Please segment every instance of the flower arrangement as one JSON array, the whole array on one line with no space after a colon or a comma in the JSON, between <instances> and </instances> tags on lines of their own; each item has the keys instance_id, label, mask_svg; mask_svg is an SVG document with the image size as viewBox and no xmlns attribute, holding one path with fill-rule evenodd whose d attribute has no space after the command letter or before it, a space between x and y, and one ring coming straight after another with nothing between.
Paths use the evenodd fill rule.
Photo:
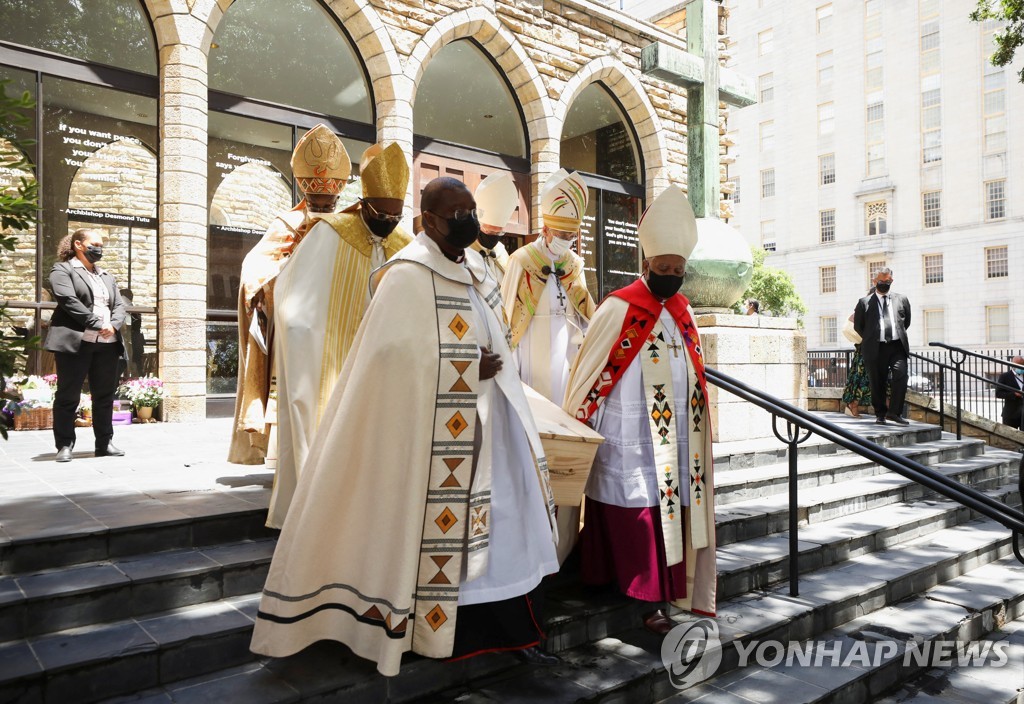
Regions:
<instances>
[{"instance_id":1,"label":"flower arrangement","mask_svg":"<svg viewBox=\"0 0 1024 704\"><path fill-rule=\"evenodd\" d=\"M8 394L4 394L8 399L4 405L4 410L13 415L18 415L22 410L46 408L52 408L56 386L56 375L41 376L29 375L23 379L13 382Z\"/></svg>"},{"instance_id":2,"label":"flower arrangement","mask_svg":"<svg viewBox=\"0 0 1024 704\"><path fill-rule=\"evenodd\" d=\"M118 395L129 400L133 408L137 409L145 407L154 408L166 397L166 393L163 381L156 377L149 376L127 380L118 388Z\"/></svg>"}]
</instances>

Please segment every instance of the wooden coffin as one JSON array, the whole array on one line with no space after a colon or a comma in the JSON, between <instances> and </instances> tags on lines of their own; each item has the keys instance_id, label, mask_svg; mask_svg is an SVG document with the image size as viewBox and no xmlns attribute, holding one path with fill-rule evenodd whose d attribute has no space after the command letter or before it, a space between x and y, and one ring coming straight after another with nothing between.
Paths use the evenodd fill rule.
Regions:
<instances>
[{"instance_id":1,"label":"wooden coffin","mask_svg":"<svg viewBox=\"0 0 1024 704\"><path fill-rule=\"evenodd\" d=\"M598 449L605 439L587 425L580 422L524 383L524 389L540 435L548 464L551 487L556 505L577 506L581 503L585 486Z\"/></svg>"}]
</instances>

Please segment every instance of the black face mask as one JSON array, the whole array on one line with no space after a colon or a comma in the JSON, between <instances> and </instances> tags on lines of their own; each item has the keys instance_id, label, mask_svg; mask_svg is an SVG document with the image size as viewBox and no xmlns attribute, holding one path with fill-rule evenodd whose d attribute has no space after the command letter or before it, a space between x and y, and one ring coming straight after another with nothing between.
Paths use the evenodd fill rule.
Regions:
<instances>
[{"instance_id":1,"label":"black face mask","mask_svg":"<svg viewBox=\"0 0 1024 704\"><path fill-rule=\"evenodd\" d=\"M388 237L397 227L398 223L371 217L364 219L369 230L376 236L382 238Z\"/></svg>"},{"instance_id":2,"label":"black face mask","mask_svg":"<svg viewBox=\"0 0 1024 704\"><path fill-rule=\"evenodd\" d=\"M664 299L670 298L676 294L682 286L683 280L683 276L667 275L661 275L657 274L652 271L648 271L647 278L648 285L652 293L659 298Z\"/></svg>"},{"instance_id":3,"label":"black face mask","mask_svg":"<svg viewBox=\"0 0 1024 704\"><path fill-rule=\"evenodd\" d=\"M880 282L876 284L876 289L879 293L886 294L890 291L891 283L884 283Z\"/></svg>"},{"instance_id":4,"label":"black face mask","mask_svg":"<svg viewBox=\"0 0 1024 704\"><path fill-rule=\"evenodd\" d=\"M103 255L103 249L101 246L89 245L85 247L84 255L90 263L95 263L101 260Z\"/></svg>"},{"instance_id":5,"label":"black face mask","mask_svg":"<svg viewBox=\"0 0 1024 704\"><path fill-rule=\"evenodd\" d=\"M478 241L482 247L489 250L493 250L501 240L501 234L497 235L487 234L481 231L478 236Z\"/></svg>"},{"instance_id":6,"label":"black face mask","mask_svg":"<svg viewBox=\"0 0 1024 704\"><path fill-rule=\"evenodd\" d=\"M460 220L453 218L445 219L448 227L448 232L444 237L447 243L453 247L462 250L476 242L480 234L479 222L476 217L471 217Z\"/></svg>"}]
</instances>

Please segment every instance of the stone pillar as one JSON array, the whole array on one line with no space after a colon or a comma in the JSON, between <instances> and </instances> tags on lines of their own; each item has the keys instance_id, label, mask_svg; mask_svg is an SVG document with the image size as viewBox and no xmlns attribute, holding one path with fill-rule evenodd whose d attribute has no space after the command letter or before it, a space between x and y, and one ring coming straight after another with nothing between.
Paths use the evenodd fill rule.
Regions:
<instances>
[{"instance_id":1,"label":"stone pillar","mask_svg":"<svg viewBox=\"0 0 1024 704\"><path fill-rule=\"evenodd\" d=\"M163 403L163 420L175 422L205 419L206 367L207 202L207 52L213 33L207 23L186 12L173 12L169 6L166 14L155 17L154 23L159 43L160 111L159 266L159 375L167 384L169 398Z\"/></svg>"},{"instance_id":2,"label":"stone pillar","mask_svg":"<svg viewBox=\"0 0 1024 704\"><path fill-rule=\"evenodd\" d=\"M801 408L806 409L808 399L806 334L798 328L796 319L714 314L697 314L696 319L700 334L705 363L710 367ZM709 383L710 402L714 442L727 442L773 436L770 413Z\"/></svg>"}]
</instances>

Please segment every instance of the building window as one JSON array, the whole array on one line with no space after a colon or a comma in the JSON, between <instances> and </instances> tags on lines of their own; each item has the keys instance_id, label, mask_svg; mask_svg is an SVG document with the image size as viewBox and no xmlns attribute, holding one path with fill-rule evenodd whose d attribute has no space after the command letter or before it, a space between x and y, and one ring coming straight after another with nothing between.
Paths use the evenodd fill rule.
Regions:
<instances>
[{"instance_id":1,"label":"building window","mask_svg":"<svg viewBox=\"0 0 1024 704\"><path fill-rule=\"evenodd\" d=\"M832 27L833 9L833 4L827 4L817 8L816 12L817 30L817 34L822 34L828 31Z\"/></svg>"},{"instance_id":2,"label":"building window","mask_svg":"<svg viewBox=\"0 0 1024 704\"><path fill-rule=\"evenodd\" d=\"M998 180L996 181L990 181L985 184L986 192L986 216L987 220L996 220L1004 218L1006 214L1005 209L1005 180Z\"/></svg>"},{"instance_id":3,"label":"building window","mask_svg":"<svg viewBox=\"0 0 1024 704\"><path fill-rule=\"evenodd\" d=\"M944 269L943 254L927 254L923 256L924 284L934 284L943 283L944 279Z\"/></svg>"},{"instance_id":4,"label":"building window","mask_svg":"<svg viewBox=\"0 0 1024 704\"><path fill-rule=\"evenodd\" d=\"M870 91L882 89L884 73L883 60L883 51L880 49L866 53L866 60L867 67L866 76L866 89Z\"/></svg>"},{"instance_id":5,"label":"building window","mask_svg":"<svg viewBox=\"0 0 1024 704\"><path fill-rule=\"evenodd\" d=\"M1009 311L1007 305L997 305L993 306L986 306L986 343L1005 343L1010 341L1009 318Z\"/></svg>"},{"instance_id":6,"label":"building window","mask_svg":"<svg viewBox=\"0 0 1024 704\"><path fill-rule=\"evenodd\" d=\"M774 138L775 134L773 121L767 121L761 123L759 127L759 147L760 151L767 151L772 149L774 145Z\"/></svg>"},{"instance_id":7,"label":"building window","mask_svg":"<svg viewBox=\"0 0 1024 704\"><path fill-rule=\"evenodd\" d=\"M921 49L922 53L939 48L940 41L939 26L938 19L926 22L921 25Z\"/></svg>"},{"instance_id":8,"label":"building window","mask_svg":"<svg viewBox=\"0 0 1024 704\"><path fill-rule=\"evenodd\" d=\"M922 159L925 164L942 160L941 117L941 90L938 86L921 91L921 124L923 137L922 146ZM934 81L928 81L929 85Z\"/></svg>"},{"instance_id":9,"label":"building window","mask_svg":"<svg viewBox=\"0 0 1024 704\"><path fill-rule=\"evenodd\" d=\"M868 288L874 286L874 280L878 273L878 272L887 267L887 264L885 260L869 261L867 265L868 283Z\"/></svg>"},{"instance_id":10,"label":"building window","mask_svg":"<svg viewBox=\"0 0 1024 704\"><path fill-rule=\"evenodd\" d=\"M882 235L887 233L887 201L880 201L878 202L869 203L865 205L866 228L868 236Z\"/></svg>"},{"instance_id":11,"label":"building window","mask_svg":"<svg viewBox=\"0 0 1024 704\"><path fill-rule=\"evenodd\" d=\"M829 266L820 267L819 271L820 285L820 291L822 294L831 293L835 293L837 289L837 268L834 264Z\"/></svg>"},{"instance_id":12,"label":"building window","mask_svg":"<svg viewBox=\"0 0 1024 704\"><path fill-rule=\"evenodd\" d=\"M761 221L761 239L763 249L768 252L776 252L775 229L775 220Z\"/></svg>"},{"instance_id":13,"label":"building window","mask_svg":"<svg viewBox=\"0 0 1024 704\"><path fill-rule=\"evenodd\" d=\"M760 103L765 104L773 101L774 94L774 77L772 72L759 76L758 84Z\"/></svg>"},{"instance_id":14,"label":"building window","mask_svg":"<svg viewBox=\"0 0 1024 704\"><path fill-rule=\"evenodd\" d=\"M827 154L819 156L819 184L821 186L834 184L836 176L835 169L835 154Z\"/></svg>"},{"instance_id":15,"label":"building window","mask_svg":"<svg viewBox=\"0 0 1024 704\"><path fill-rule=\"evenodd\" d=\"M866 172L869 177L881 175L885 169L884 116L884 104L879 97L871 96L866 109Z\"/></svg>"},{"instance_id":16,"label":"building window","mask_svg":"<svg viewBox=\"0 0 1024 704\"><path fill-rule=\"evenodd\" d=\"M834 131L834 103L830 102L818 105L818 131L820 136L831 135Z\"/></svg>"},{"instance_id":17,"label":"building window","mask_svg":"<svg viewBox=\"0 0 1024 704\"><path fill-rule=\"evenodd\" d=\"M817 77L818 85L825 85L831 83L833 79L834 67L833 51L828 51L817 56Z\"/></svg>"},{"instance_id":18,"label":"building window","mask_svg":"<svg viewBox=\"0 0 1024 704\"><path fill-rule=\"evenodd\" d=\"M758 40L759 56L763 56L772 52L773 46L773 29L768 29L758 34Z\"/></svg>"},{"instance_id":19,"label":"building window","mask_svg":"<svg viewBox=\"0 0 1024 704\"><path fill-rule=\"evenodd\" d=\"M940 342L944 342L944 311L940 309L924 311L925 337L925 343Z\"/></svg>"},{"instance_id":20,"label":"building window","mask_svg":"<svg viewBox=\"0 0 1024 704\"><path fill-rule=\"evenodd\" d=\"M941 191L933 191L922 194L924 224L924 228L935 228L941 226Z\"/></svg>"},{"instance_id":21,"label":"building window","mask_svg":"<svg viewBox=\"0 0 1024 704\"><path fill-rule=\"evenodd\" d=\"M775 172L773 168L771 169L766 169L761 171L761 194L762 198L774 197L776 192L775 181Z\"/></svg>"},{"instance_id":22,"label":"building window","mask_svg":"<svg viewBox=\"0 0 1024 704\"><path fill-rule=\"evenodd\" d=\"M819 212L819 217L820 243L830 243L835 241L835 209L827 209Z\"/></svg>"},{"instance_id":23,"label":"building window","mask_svg":"<svg viewBox=\"0 0 1024 704\"><path fill-rule=\"evenodd\" d=\"M880 0L866 0L865 5L865 34L866 38L871 38L880 36L882 32L882 9Z\"/></svg>"},{"instance_id":24,"label":"building window","mask_svg":"<svg viewBox=\"0 0 1024 704\"><path fill-rule=\"evenodd\" d=\"M733 203L740 203L741 185L741 181L739 177L733 178L734 187L734 191L732 197Z\"/></svg>"},{"instance_id":25,"label":"building window","mask_svg":"<svg viewBox=\"0 0 1024 704\"><path fill-rule=\"evenodd\" d=\"M999 246L985 248L986 268L986 279L1003 278L1008 277L1008 246Z\"/></svg>"},{"instance_id":26,"label":"building window","mask_svg":"<svg viewBox=\"0 0 1024 704\"><path fill-rule=\"evenodd\" d=\"M820 318L820 328L821 344L826 345L833 345L837 343L837 318L834 316L824 316Z\"/></svg>"},{"instance_id":27,"label":"building window","mask_svg":"<svg viewBox=\"0 0 1024 704\"><path fill-rule=\"evenodd\" d=\"M1002 67L991 64L990 55L995 49L994 32L1001 27L993 23L984 23L982 33L982 60L983 72L982 81L984 128L985 178L1001 177L1005 174L1006 122L1005 73Z\"/></svg>"}]
</instances>

